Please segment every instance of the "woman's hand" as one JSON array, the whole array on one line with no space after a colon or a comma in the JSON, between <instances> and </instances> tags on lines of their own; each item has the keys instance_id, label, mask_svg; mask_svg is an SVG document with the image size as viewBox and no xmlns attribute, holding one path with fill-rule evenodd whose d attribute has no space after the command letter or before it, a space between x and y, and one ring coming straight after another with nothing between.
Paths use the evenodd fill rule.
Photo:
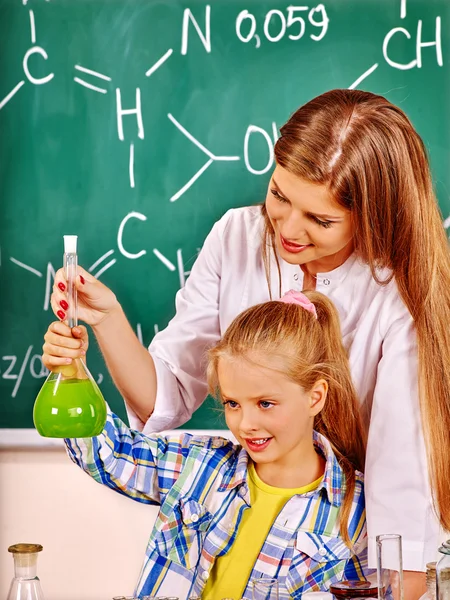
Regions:
<instances>
[{"instance_id":1,"label":"woman's hand","mask_svg":"<svg viewBox=\"0 0 450 600\"><path fill-rule=\"evenodd\" d=\"M94 327L102 322L115 309L119 307L119 304L114 293L106 286L82 268L78 266L78 273L75 284L77 290L78 318L82 321ZM51 306L54 313L62 322L66 319L69 302L67 295L68 284L65 275L64 269L59 269L56 274L51 297Z\"/></svg>"},{"instance_id":2,"label":"woman's hand","mask_svg":"<svg viewBox=\"0 0 450 600\"><path fill-rule=\"evenodd\" d=\"M89 342L87 330L84 326L77 326L72 329L62 322L57 321L51 323L44 337L42 363L51 371L56 372L59 367L71 364L74 359L82 357L86 354L88 348Z\"/></svg>"}]
</instances>

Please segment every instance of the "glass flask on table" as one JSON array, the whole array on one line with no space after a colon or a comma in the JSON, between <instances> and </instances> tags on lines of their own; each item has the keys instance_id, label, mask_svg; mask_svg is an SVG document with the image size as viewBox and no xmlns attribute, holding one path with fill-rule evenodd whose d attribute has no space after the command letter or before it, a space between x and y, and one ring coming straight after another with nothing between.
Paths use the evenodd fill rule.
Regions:
<instances>
[{"instance_id":1,"label":"glass flask on table","mask_svg":"<svg viewBox=\"0 0 450 600\"><path fill-rule=\"evenodd\" d=\"M10 546L7 550L13 554L14 562L14 577L12 580L8 595L6 600L45 600L37 573L37 563L38 553L43 549L42 545L21 543Z\"/></svg>"},{"instance_id":2,"label":"glass flask on table","mask_svg":"<svg viewBox=\"0 0 450 600\"><path fill-rule=\"evenodd\" d=\"M77 358L70 364L55 368L49 375L43 385L37 397L34 405L33 416L35 427L41 436L53 438L72 438L93 437L99 435L103 430L106 420L106 403L98 386L81 358ZM64 266L68 288L68 296L67 323L70 328L77 326L78 322L77 313L77 292L75 283L77 275L77 236L64 236Z\"/></svg>"}]
</instances>

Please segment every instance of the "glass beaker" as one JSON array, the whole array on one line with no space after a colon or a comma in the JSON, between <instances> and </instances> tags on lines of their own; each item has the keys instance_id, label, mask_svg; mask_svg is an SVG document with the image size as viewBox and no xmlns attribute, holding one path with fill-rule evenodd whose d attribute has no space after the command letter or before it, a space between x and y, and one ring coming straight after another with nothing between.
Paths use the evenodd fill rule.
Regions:
<instances>
[{"instance_id":1,"label":"glass beaker","mask_svg":"<svg viewBox=\"0 0 450 600\"><path fill-rule=\"evenodd\" d=\"M95 437L101 433L105 425L107 412L106 404L99 388L82 359L74 359L71 364L59 367L49 374L36 399L33 412L33 421L40 436L55 438ZM76 236L64 236L64 265L68 286L68 296L67 325L72 328L78 324L77 313L77 293L75 283L77 272Z\"/></svg>"},{"instance_id":2,"label":"glass beaker","mask_svg":"<svg viewBox=\"0 0 450 600\"><path fill-rule=\"evenodd\" d=\"M14 562L14 575L7 598L7 600L44 600L44 596L41 587L39 578L37 576L37 563L38 553L43 549L42 545L21 543L10 546L7 550L13 554Z\"/></svg>"},{"instance_id":3,"label":"glass beaker","mask_svg":"<svg viewBox=\"0 0 450 600\"><path fill-rule=\"evenodd\" d=\"M377 574L378 596L378 600L404 600L403 570L402 557L402 540L401 535L395 534L385 534L376 536L377 558Z\"/></svg>"},{"instance_id":4,"label":"glass beaker","mask_svg":"<svg viewBox=\"0 0 450 600\"><path fill-rule=\"evenodd\" d=\"M252 600L278 600L279 596L279 588L277 579L265 577L257 578L252 580Z\"/></svg>"}]
</instances>

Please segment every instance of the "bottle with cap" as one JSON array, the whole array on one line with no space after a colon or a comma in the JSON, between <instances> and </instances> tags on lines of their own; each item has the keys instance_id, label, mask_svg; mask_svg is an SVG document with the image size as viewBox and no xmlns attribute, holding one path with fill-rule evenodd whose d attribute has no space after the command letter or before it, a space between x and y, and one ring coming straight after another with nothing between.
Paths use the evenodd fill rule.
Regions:
<instances>
[{"instance_id":1,"label":"bottle with cap","mask_svg":"<svg viewBox=\"0 0 450 600\"><path fill-rule=\"evenodd\" d=\"M435 561L427 563L426 568L426 583L427 593L425 596L426 599L431 600L436 600L436 563Z\"/></svg>"},{"instance_id":2,"label":"bottle with cap","mask_svg":"<svg viewBox=\"0 0 450 600\"><path fill-rule=\"evenodd\" d=\"M101 433L105 425L107 412L105 401L100 390L88 369L84 360L80 358L73 360L70 364L55 368L49 375L43 385L35 401L33 413L34 426L42 437L59 438L94 437ZM64 236L64 266L68 287L68 304L66 324L70 327L74 327L78 324L77 313L77 292L75 283L77 275L77 236Z\"/></svg>"},{"instance_id":3,"label":"bottle with cap","mask_svg":"<svg viewBox=\"0 0 450 600\"><path fill-rule=\"evenodd\" d=\"M37 573L37 562L38 554L43 549L42 545L34 544L19 543L9 547L8 550L13 555L14 561L14 577L12 580L8 595L6 600L45 600Z\"/></svg>"}]
</instances>

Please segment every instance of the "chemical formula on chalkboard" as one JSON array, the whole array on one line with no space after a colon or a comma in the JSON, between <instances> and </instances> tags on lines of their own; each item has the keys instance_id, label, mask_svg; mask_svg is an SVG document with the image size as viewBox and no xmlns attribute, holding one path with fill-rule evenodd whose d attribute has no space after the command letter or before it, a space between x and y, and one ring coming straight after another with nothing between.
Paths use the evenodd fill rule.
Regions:
<instances>
[{"instance_id":1,"label":"chemical formula on chalkboard","mask_svg":"<svg viewBox=\"0 0 450 600\"><path fill-rule=\"evenodd\" d=\"M273 9L266 13L262 23L258 23L254 14L247 10L243 10L236 16L235 27L236 35L241 42L246 43L254 42L256 48L261 48L261 38L275 44L286 37L296 42L308 34L313 41L319 42L325 37L330 23L325 5L321 3L316 6L288 6L285 11ZM396 69L405 70L422 67L422 52L425 47L434 47L438 66L443 66L441 26L441 16L434 18L434 38L426 41L423 34L423 19L417 21L417 29L412 33L403 27L395 27L386 33L382 45L382 55L387 64ZM272 122L272 131L268 132L257 126L249 124L243 142L243 158L247 169L254 174L264 174L273 167L273 146L277 138L277 125ZM212 53L211 24L211 5L206 5L204 9L203 23L200 23L189 8L184 9L181 33L181 55L188 54L190 23L202 42L206 53ZM211 165L214 161L240 161L242 156L217 155L206 147L173 115L168 112L167 116L177 129L205 154L207 160L204 164L181 189L176 191L170 198L171 202L178 200ZM135 115L138 137L142 140L146 137L142 113L141 90L138 86L135 90L135 105L127 108L123 107L120 87L115 89L116 101L117 135L120 141L125 141L123 123L123 117ZM27 51L23 59L23 71L28 81L35 85L45 85L54 79L55 73L51 72L44 76L34 77L30 71L29 62L31 57L36 54L47 60L48 56L44 48L37 45L36 28L34 13L31 7L28 11L32 46ZM76 72L91 80L87 81L76 74L73 78L74 82L96 93L107 94L113 85L112 77L76 63L73 67ZM249 155L249 139L254 134L262 135L267 143L268 158L267 163L262 169L253 169ZM415 46L412 59L406 63L399 62L392 57L389 51L391 40L398 35L414 40ZM145 77L149 77L164 65L174 52L174 48L169 48L145 73ZM134 143L130 143L128 170L130 187L135 187L134 159L135 151ZM376 62L348 87L355 88L379 67ZM25 83L22 79L0 103L0 110L9 102ZM401 0L400 17L405 19L407 0ZM24 6L28 5L28 0L22 0ZM110 85L101 87L103 81ZM96 80L97 86L91 82ZM262 29L263 33L257 33Z\"/></svg>"}]
</instances>

